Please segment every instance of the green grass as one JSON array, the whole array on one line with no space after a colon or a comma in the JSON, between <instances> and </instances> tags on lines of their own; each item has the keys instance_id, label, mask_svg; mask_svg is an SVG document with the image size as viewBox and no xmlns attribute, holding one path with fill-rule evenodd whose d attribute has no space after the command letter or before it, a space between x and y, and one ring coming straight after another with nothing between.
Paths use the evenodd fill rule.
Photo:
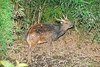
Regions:
<instances>
[{"instance_id":1,"label":"green grass","mask_svg":"<svg viewBox=\"0 0 100 67\"><path fill-rule=\"evenodd\" d=\"M12 10L10 2L10 0L1 0L0 3L0 5L3 5L1 6L0 7L0 47L1 45L0 50L0 54L5 55L6 53L7 44L9 44L12 40L12 29L11 18L12 14L11 10Z\"/></svg>"}]
</instances>

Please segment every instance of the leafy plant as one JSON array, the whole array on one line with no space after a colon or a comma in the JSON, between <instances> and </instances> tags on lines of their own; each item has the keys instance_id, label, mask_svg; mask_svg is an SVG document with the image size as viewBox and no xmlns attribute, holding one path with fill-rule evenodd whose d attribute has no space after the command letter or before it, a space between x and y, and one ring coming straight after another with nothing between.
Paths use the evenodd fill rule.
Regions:
<instances>
[{"instance_id":1,"label":"leafy plant","mask_svg":"<svg viewBox=\"0 0 100 67\"><path fill-rule=\"evenodd\" d=\"M1 63L4 67L14 67L14 65L8 61L2 60Z\"/></svg>"},{"instance_id":2,"label":"leafy plant","mask_svg":"<svg viewBox=\"0 0 100 67\"><path fill-rule=\"evenodd\" d=\"M99 21L100 23L99 17L100 19L100 5L99 0L41 0L43 1L39 0L33 0L29 1L21 0L12 0L13 4L15 4L15 7L17 4L18 8L18 9L22 9L21 8L25 10L26 11L22 11L26 14L25 15L23 23L25 21L24 25L30 24L29 25L29 26L33 24L33 23L38 21L38 16L41 11L42 16L41 14L41 20L40 22L46 23L50 22L48 23L56 23L54 17L54 16L61 17L62 13L66 14L71 21L72 22L74 23L74 26L77 33L77 30L79 34L80 32L80 36L84 34L82 33L86 32L88 35L90 32L94 34L93 37L94 37L95 34L99 35L97 37L97 39L95 39L93 38L93 39L98 41L99 42L100 25ZM29 27L24 27L27 28ZM75 21L76 19L76 23Z\"/></svg>"},{"instance_id":3,"label":"leafy plant","mask_svg":"<svg viewBox=\"0 0 100 67\"><path fill-rule=\"evenodd\" d=\"M28 65L24 63L18 63L20 62L16 60L16 66L15 66L11 63L9 61L3 60L0 62L4 67L28 67Z\"/></svg>"},{"instance_id":4,"label":"leafy plant","mask_svg":"<svg viewBox=\"0 0 100 67\"><path fill-rule=\"evenodd\" d=\"M0 47L1 45L0 50L0 54L5 55L6 53L7 44L11 43L12 41L13 36L12 35L12 26L11 21L12 11L11 13L12 10L10 2L10 0L1 0L0 3L1 7L0 5Z\"/></svg>"}]
</instances>

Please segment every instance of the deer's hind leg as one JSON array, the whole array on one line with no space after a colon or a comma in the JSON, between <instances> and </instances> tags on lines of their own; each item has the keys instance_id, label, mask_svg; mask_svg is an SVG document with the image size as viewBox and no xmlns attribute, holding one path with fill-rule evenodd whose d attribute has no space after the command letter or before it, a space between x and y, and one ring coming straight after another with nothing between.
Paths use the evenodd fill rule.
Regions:
<instances>
[{"instance_id":1,"label":"deer's hind leg","mask_svg":"<svg viewBox=\"0 0 100 67\"><path fill-rule=\"evenodd\" d=\"M32 38L28 40L29 47L28 54L28 63L31 63L32 57L31 59L32 52L35 48L38 43L39 39L39 37L30 37Z\"/></svg>"},{"instance_id":2,"label":"deer's hind leg","mask_svg":"<svg viewBox=\"0 0 100 67\"><path fill-rule=\"evenodd\" d=\"M31 63L32 57L31 59L32 55L32 52L35 48L37 44L38 43L32 43L32 45L33 46L29 47L28 54L28 63Z\"/></svg>"}]
</instances>

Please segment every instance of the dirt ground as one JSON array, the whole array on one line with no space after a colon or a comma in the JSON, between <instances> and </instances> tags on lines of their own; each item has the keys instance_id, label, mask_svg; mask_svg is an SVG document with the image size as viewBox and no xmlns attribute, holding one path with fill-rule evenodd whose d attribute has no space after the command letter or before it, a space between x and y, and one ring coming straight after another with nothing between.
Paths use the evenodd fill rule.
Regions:
<instances>
[{"instance_id":1,"label":"dirt ground","mask_svg":"<svg viewBox=\"0 0 100 67\"><path fill-rule=\"evenodd\" d=\"M28 64L31 65L28 67L100 67L100 44L99 44L95 42L92 44L90 44L92 40L91 36L87 35L89 36L82 35L82 38L80 38L78 34L74 31L70 32L69 30L67 33L56 41L54 41L51 47L52 48L51 52L52 54L51 56L49 55L50 51L50 45L49 47L47 43L46 43L39 45L37 45L35 49L32 53L32 63ZM22 41L18 40L13 42L13 45L10 45L8 49L9 49L8 54L11 59L18 60L18 61L27 63L27 62L28 46L25 40Z\"/></svg>"}]
</instances>

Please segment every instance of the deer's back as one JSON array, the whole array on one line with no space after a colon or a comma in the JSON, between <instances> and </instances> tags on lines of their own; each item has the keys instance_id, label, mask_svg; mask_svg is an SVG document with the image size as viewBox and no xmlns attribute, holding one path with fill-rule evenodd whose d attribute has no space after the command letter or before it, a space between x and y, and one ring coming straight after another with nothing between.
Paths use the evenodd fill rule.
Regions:
<instances>
[{"instance_id":1,"label":"deer's back","mask_svg":"<svg viewBox=\"0 0 100 67\"><path fill-rule=\"evenodd\" d=\"M55 40L57 38L57 35L59 30L59 26L53 24L35 24L32 27L30 27L27 34L28 34L28 36L32 37L32 36L34 36L34 37L39 37L39 39L41 42L46 42L50 40ZM33 35L31 36L31 35Z\"/></svg>"},{"instance_id":2,"label":"deer's back","mask_svg":"<svg viewBox=\"0 0 100 67\"><path fill-rule=\"evenodd\" d=\"M56 25L50 24L36 24L34 25L33 26L29 28L28 33L29 34L33 34L31 33L35 32L39 34L43 33L54 32L55 28L54 26Z\"/></svg>"}]
</instances>

